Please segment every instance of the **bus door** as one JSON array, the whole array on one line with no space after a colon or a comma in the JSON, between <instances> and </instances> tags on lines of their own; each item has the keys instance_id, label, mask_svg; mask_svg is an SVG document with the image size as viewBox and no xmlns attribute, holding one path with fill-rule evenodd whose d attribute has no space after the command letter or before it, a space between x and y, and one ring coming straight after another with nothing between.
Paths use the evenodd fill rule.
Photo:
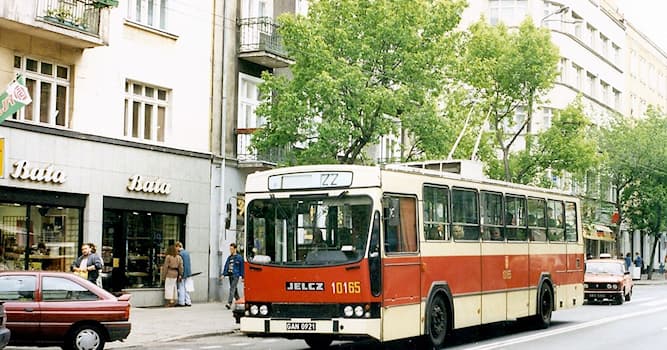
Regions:
<instances>
[{"instance_id":1,"label":"bus door","mask_svg":"<svg viewBox=\"0 0 667 350\"><path fill-rule=\"evenodd\" d=\"M528 316L530 312L528 302L530 297L529 254L529 249L527 225L527 205L526 198L522 196L505 195L505 226L504 235L506 242L506 247L502 262L503 266L502 274L507 290L507 319L513 319Z\"/></svg>"},{"instance_id":2,"label":"bus door","mask_svg":"<svg viewBox=\"0 0 667 350\"><path fill-rule=\"evenodd\" d=\"M507 271L509 267L509 257L506 253L507 246L504 235L503 228L504 211L503 206L503 194L483 191L480 194L481 236L482 240L480 252L481 260L481 284L482 292L481 319L482 323L488 323L506 320L507 316Z\"/></svg>"},{"instance_id":3,"label":"bus door","mask_svg":"<svg viewBox=\"0 0 667 350\"><path fill-rule=\"evenodd\" d=\"M415 336L420 334L421 296L420 292L421 278L421 263L418 249L417 214L416 197L392 196L384 196L383 202L384 220L383 242L384 254L382 261L382 276L383 280L382 295L383 312L382 323L382 341Z\"/></svg>"}]
</instances>

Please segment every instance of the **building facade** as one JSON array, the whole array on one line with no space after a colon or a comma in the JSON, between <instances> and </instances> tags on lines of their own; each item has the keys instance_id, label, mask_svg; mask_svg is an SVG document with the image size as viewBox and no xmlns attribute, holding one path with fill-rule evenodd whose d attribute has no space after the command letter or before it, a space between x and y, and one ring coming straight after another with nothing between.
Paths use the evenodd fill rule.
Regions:
<instances>
[{"instance_id":1,"label":"building facade","mask_svg":"<svg viewBox=\"0 0 667 350\"><path fill-rule=\"evenodd\" d=\"M211 1L198 2L129 0L110 7L94 0L7 0L0 9L0 84L8 84L18 73L25 77L33 102L0 125L0 161L0 223L1 257L6 268L68 271L82 243L94 243L105 264L102 272L104 288L114 292L130 292L134 306L160 305L164 303L159 272L167 246L181 240L192 257L192 270L203 274L195 280L194 301L208 300L211 175L210 135L212 74L211 44L213 39L213 17Z\"/></svg>"}]
</instances>

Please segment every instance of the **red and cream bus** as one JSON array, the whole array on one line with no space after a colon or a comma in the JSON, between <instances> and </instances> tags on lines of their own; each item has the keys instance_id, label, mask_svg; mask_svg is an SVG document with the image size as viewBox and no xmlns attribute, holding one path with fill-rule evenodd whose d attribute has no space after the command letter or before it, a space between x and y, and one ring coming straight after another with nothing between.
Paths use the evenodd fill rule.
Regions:
<instances>
[{"instance_id":1,"label":"red and cream bus","mask_svg":"<svg viewBox=\"0 0 667 350\"><path fill-rule=\"evenodd\" d=\"M583 282L584 254L579 200L575 197L553 191L428 169L436 163L377 167L350 165L324 165L281 168L250 174L246 187L245 300L246 314L241 320L241 331L250 336L266 336L304 339L313 348L325 347L335 340L375 339L381 341L415 337L437 348L442 347L449 330L507 320L526 319L538 327L548 327L553 311L582 305L584 298Z\"/></svg>"}]
</instances>

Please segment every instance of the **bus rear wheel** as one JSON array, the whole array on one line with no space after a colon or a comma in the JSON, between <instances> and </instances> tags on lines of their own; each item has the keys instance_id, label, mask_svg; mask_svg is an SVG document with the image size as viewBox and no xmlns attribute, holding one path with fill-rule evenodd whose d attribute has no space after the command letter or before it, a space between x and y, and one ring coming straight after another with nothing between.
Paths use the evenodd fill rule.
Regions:
<instances>
[{"instance_id":1,"label":"bus rear wheel","mask_svg":"<svg viewBox=\"0 0 667 350\"><path fill-rule=\"evenodd\" d=\"M439 295L434 297L428 309L428 330L427 339L430 346L434 349L440 349L444 344L448 329L448 314L447 305L444 299Z\"/></svg>"},{"instance_id":2,"label":"bus rear wheel","mask_svg":"<svg viewBox=\"0 0 667 350\"><path fill-rule=\"evenodd\" d=\"M540 288L538 302L538 308L537 313L534 317L536 327L542 329L548 328L550 325L552 315L553 307L553 294L550 287L545 284Z\"/></svg>"},{"instance_id":3,"label":"bus rear wheel","mask_svg":"<svg viewBox=\"0 0 667 350\"><path fill-rule=\"evenodd\" d=\"M304 339L307 345L312 349L328 349L331 344L333 340L329 337L323 336L315 336L307 338Z\"/></svg>"}]
</instances>

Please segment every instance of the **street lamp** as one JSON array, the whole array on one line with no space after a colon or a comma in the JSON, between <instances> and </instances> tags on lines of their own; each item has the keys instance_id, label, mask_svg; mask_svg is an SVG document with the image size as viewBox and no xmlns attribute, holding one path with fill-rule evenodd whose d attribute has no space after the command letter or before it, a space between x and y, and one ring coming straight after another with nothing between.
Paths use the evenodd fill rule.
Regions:
<instances>
[{"instance_id":1,"label":"street lamp","mask_svg":"<svg viewBox=\"0 0 667 350\"><path fill-rule=\"evenodd\" d=\"M540 21L540 26L542 26L547 18L548 18L555 15L561 14L566 12L570 9L569 6L562 6L557 10L544 16Z\"/></svg>"}]
</instances>

